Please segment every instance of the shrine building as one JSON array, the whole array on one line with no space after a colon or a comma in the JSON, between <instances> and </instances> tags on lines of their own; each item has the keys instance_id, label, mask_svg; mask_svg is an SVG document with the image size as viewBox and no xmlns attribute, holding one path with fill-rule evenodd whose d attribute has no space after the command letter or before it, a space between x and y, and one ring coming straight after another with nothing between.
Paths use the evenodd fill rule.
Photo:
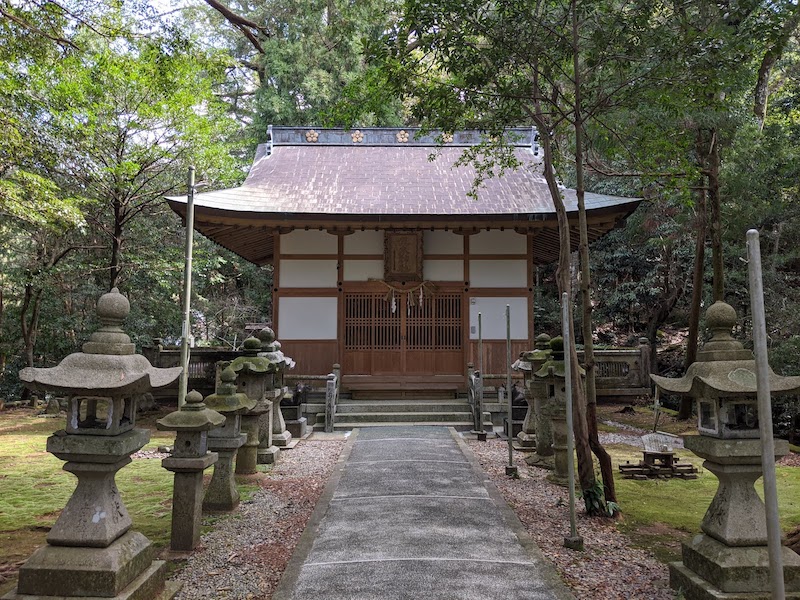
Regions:
<instances>
[{"instance_id":1,"label":"shrine building","mask_svg":"<svg viewBox=\"0 0 800 600\"><path fill-rule=\"evenodd\" d=\"M474 197L470 195L477 172L473 165L454 166L464 150L482 141L479 131L421 135L415 129L377 128L354 130L289 127L270 127L268 142L259 146L248 176L240 187L195 195L195 230L252 263L273 266L273 326L285 352L296 360L298 374L325 375L334 363L341 363L343 389L382 385L389 389L464 389L467 362L478 364L478 316L480 312L484 373L506 372L506 305L510 306L513 356L532 347L534 332L533 308L536 266L557 261L559 248L555 209L542 173L534 129L517 129L507 132L520 167L484 181ZM633 212L641 200L586 192L585 198L590 241L602 236ZM561 189L570 219L573 248L578 248L576 191ZM185 217L187 197L168 198L172 210Z\"/></svg>"}]
</instances>

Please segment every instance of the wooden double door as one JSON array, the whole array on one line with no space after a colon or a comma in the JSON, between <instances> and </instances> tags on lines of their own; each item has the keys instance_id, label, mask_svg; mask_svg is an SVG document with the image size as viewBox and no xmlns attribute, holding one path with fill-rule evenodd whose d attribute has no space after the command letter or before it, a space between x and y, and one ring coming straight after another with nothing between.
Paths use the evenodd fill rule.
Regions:
<instances>
[{"instance_id":1,"label":"wooden double door","mask_svg":"<svg viewBox=\"0 0 800 600\"><path fill-rule=\"evenodd\" d=\"M439 291L421 295L419 290L397 292L384 288L378 291L351 291L344 294L343 370L346 374L396 376L441 375L461 374L464 370L463 294L458 291Z\"/></svg>"}]
</instances>

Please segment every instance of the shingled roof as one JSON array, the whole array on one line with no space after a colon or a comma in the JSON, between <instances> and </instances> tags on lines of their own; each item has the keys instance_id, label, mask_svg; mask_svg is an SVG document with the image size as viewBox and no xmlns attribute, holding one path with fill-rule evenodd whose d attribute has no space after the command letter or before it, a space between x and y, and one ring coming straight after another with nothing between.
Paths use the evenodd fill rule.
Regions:
<instances>
[{"instance_id":1,"label":"shingled roof","mask_svg":"<svg viewBox=\"0 0 800 600\"><path fill-rule=\"evenodd\" d=\"M259 265L272 260L271 236L263 235L264 228L322 227L328 229L419 227L474 229L488 227L511 227L521 231L540 230L541 262L557 257L554 205L541 171L535 132L531 128L511 130L507 135L521 166L485 180L477 190L477 199L470 196L476 173L474 165L454 166L466 147L481 142L480 132L470 131L422 136L414 129L383 129L339 130L270 127L270 143L260 145L248 176L241 187L195 195L195 227L205 235ZM586 193L585 204L591 217L590 237L597 238L634 210L640 199ZM575 190L561 190L569 213L577 213ZM174 211L185 214L186 197L167 198Z\"/></svg>"}]
</instances>

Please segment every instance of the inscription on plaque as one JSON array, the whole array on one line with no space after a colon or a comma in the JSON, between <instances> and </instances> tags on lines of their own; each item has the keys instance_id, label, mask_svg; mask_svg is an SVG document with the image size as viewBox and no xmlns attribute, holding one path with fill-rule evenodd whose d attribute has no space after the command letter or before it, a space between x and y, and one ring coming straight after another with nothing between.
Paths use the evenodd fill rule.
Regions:
<instances>
[{"instance_id":1,"label":"inscription on plaque","mask_svg":"<svg viewBox=\"0 0 800 600\"><path fill-rule=\"evenodd\" d=\"M384 271L384 277L386 281L422 281L422 261L423 257L422 246L422 233L417 231L401 232L390 232L385 234Z\"/></svg>"}]
</instances>

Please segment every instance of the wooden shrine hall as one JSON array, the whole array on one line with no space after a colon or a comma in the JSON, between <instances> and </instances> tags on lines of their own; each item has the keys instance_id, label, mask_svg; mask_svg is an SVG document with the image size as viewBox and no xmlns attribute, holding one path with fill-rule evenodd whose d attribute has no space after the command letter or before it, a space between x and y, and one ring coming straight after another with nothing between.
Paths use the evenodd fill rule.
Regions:
<instances>
[{"instance_id":1,"label":"wooden shrine hall","mask_svg":"<svg viewBox=\"0 0 800 600\"><path fill-rule=\"evenodd\" d=\"M352 130L288 127L270 127L268 143L260 145L248 176L240 187L195 195L195 230L253 263L274 266L273 326L285 352L296 360L299 375L324 375L335 362L342 365L342 387L346 390L366 381L393 389L466 389L466 363L478 363L478 313L481 317L485 373L503 373L506 369L506 305L510 305L513 355L532 347L535 267L558 259L558 233L554 207L541 171L534 129L511 129L508 134L521 167L485 181L474 199L470 194L476 174L474 166L454 166L465 148L481 142L477 131L424 135L413 129L383 128ZM590 240L598 238L629 216L641 200L585 193ZM572 240L577 245L577 210L575 190L563 189L563 193L573 227ZM185 218L187 197L168 198L171 208Z\"/></svg>"}]
</instances>

